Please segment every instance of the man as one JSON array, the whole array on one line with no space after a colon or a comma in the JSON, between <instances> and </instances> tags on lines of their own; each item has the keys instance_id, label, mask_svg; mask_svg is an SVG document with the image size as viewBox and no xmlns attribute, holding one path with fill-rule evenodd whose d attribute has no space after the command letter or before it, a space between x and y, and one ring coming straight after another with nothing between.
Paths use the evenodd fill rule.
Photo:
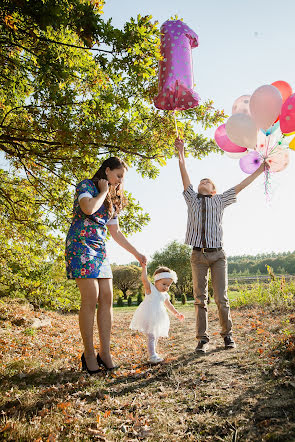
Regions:
<instances>
[{"instance_id":1,"label":"man","mask_svg":"<svg viewBox=\"0 0 295 442\"><path fill-rule=\"evenodd\" d=\"M207 306L208 302L208 272L210 267L214 298L218 309L221 332L226 350L236 346L233 338L232 325L229 302L227 294L227 260L223 248L222 238L223 234L222 227L223 212L225 208L236 201L236 195L243 189L254 181L265 169L268 165L264 163L251 175L234 187L221 194L217 194L215 185L210 178L202 178L198 187L198 194L194 191L186 169L183 140L177 138L175 142L179 157L179 164L184 190L183 194L188 207L188 217L185 243L193 246L191 261L196 317L196 335L198 343L195 351L206 353L209 347L208 320Z\"/></svg>"}]
</instances>

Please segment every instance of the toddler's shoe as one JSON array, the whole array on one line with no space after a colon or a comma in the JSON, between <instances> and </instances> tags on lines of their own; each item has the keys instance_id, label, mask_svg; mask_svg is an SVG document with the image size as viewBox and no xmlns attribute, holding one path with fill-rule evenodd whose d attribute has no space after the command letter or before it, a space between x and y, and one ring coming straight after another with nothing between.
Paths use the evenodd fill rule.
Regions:
<instances>
[{"instance_id":1,"label":"toddler's shoe","mask_svg":"<svg viewBox=\"0 0 295 442\"><path fill-rule=\"evenodd\" d=\"M157 355L150 356L149 361L150 363L155 364L159 363L163 361L163 358L156 354Z\"/></svg>"},{"instance_id":2,"label":"toddler's shoe","mask_svg":"<svg viewBox=\"0 0 295 442\"><path fill-rule=\"evenodd\" d=\"M225 336L224 339L225 349L231 349L236 347L235 341L233 340L232 336Z\"/></svg>"},{"instance_id":3,"label":"toddler's shoe","mask_svg":"<svg viewBox=\"0 0 295 442\"><path fill-rule=\"evenodd\" d=\"M205 353L207 352L209 348L209 344L208 342L204 340L200 340L198 343L198 344L195 350L197 352Z\"/></svg>"}]
</instances>

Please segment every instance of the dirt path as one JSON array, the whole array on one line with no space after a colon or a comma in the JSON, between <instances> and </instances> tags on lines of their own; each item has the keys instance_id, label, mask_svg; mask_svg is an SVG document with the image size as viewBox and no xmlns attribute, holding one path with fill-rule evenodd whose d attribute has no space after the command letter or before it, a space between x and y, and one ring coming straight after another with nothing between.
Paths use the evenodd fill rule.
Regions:
<instances>
[{"instance_id":1,"label":"dirt path","mask_svg":"<svg viewBox=\"0 0 295 442\"><path fill-rule=\"evenodd\" d=\"M0 430L1 440L32 440L36 441L77 440L134 441L138 440L163 441L295 441L295 384L291 369L286 364L279 366L279 360L269 349L282 338L282 329L291 326L295 316L254 309L233 310L237 346L235 350L224 350L215 307L211 305L210 314L211 350L205 356L195 354L194 315L191 309L184 310L186 319L183 324L172 319L170 338L161 340L160 351L166 358L164 364L153 366L146 363L145 342L142 336L131 333L128 329L132 313L115 312L112 351L121 368L112 374L89 377L81 373L79 366L81 347L76 316L45 312L36 313L24 305L13 309L1 309L2 325L0 339L2 350L2 393L1 404L3 421ZM49 318L52 324L35 330L30 327L33 318L38 315L40 320Z\"/></svg>"}]
</instances>

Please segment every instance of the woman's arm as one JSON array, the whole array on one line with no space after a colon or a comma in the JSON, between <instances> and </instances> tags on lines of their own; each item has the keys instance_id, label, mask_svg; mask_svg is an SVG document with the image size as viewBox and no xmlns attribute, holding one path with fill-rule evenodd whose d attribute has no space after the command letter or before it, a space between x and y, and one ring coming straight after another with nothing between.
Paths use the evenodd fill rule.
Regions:
<instances>
[{"instance_id":1,"label":"woman's arm","mask_svg":"<svg viewBox=\"0 0 295 442\"><path fill-rule=\"evenodd\" d=\"M122 247L133 255L138 260L141 265L146 265L147 260L145 256L137 251L134 246L132 246L122 233L120 229L118 224L110 224L109 226L108 224L108 229L113 239Z\"/></svg>"},{"instance_id":2,"label":"woman's arm","mask_svg":"<svg viewBox=\"0 0 295 442\"><path fill-rule=\"evenodd\" d=\"M184 319L184 315L180 313L175 309L173 305L169 300L170 299L166 299L164 303L165 303L165 305L169 311L175 315L179 320L183 320Z\"/></svg>"},{"instance_id":3,"label":"woman's arm","mask_svg":"<svg viewBox=\"0 0 295 442\"><path fill-rule=\"evenodd\" d=\"M253 182L260 174L264 172L264 170L268 168L269 167L267 163L262 163L256 171L245 179L239 184L235 186L235 193L237 194L242 190Z\"/></svg>"},{"instance_id":4,"label":"woman's arm","mask_svg":"<svg viewBox=\"0 0 295 442\"><path fill-rule=\"evenodd\" d=\"M185 159L184 150L184 141L179 138L178 137L175 141L175 147L177 148L179 159L179 166L181 174L184 190L186 190L189 186L191 184L190 179L188 173L186 169Z\"/></svg>"},{"instance_id":5,"label":"woman's arm","mask_svg":"<svg viewBox=\"0 0 295 442\"><path fill-rule=\"evenodd\" d=\"M150 294L151 292L150 283L147 276L147 271L146 264L142 264L142 270L141 277L145 291L146 294Z\"/></svg>"},{"instance_id":6,"label":"woman's arm","mask_svg":"<svg viewBox=\"0 0 295 442\"><path fill-rule=\"evenodd\" d=\"M98 181L98 186L100 191L98 195L95 197L90 198L85 196L79 201L79 204L82 211L87 215L91 215L97 211L102 205L106 197L109 190L109 184L107 180L102 179Z\"/></svg>"}]
</instances>

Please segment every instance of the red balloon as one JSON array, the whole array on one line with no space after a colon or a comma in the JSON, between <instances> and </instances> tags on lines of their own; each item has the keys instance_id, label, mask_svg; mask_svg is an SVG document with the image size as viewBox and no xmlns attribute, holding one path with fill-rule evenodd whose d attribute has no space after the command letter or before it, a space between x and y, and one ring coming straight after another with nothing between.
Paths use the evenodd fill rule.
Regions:
<instances>
[{"instance_id":1,"label":"red balloon","mask_svg":"<svg viewBox=\"0 0 295 442\"><path fill-rule=\"evenodd\" d=\"M283 81L276 81L271 84L278 89L282 96L283 102L284 103L288 97L292 94L292 89L290 85L287 82Z\"/></svg>"}]
</instances>

